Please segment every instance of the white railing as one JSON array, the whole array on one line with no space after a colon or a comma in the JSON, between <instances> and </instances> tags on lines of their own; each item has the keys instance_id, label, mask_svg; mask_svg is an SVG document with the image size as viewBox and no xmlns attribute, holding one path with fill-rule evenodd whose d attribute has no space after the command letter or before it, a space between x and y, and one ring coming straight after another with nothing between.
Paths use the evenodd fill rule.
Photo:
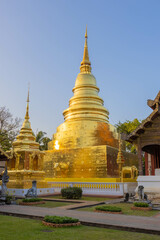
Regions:
<instances>
[{"instance_id":1,"label":"white railing","mask_svg":"<svg viewBox=\"0 0 160 240\"><path fill-rule=\"evenodd\" d=\"M54 193L60 193L62 188L66 188L71 186L72 187L78 187L82 188L83 194L94 195L104 195L123 196L124 192L124 190L123 183L109 183L89 182L52 182L48 182L52 184L52 188L54 188Z\"/></svg>"}]
</instances>

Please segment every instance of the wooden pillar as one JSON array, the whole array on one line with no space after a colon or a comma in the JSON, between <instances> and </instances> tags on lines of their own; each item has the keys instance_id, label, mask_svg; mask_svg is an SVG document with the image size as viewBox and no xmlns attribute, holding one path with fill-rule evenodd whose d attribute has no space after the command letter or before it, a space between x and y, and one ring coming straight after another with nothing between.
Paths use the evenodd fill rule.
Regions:
<instances>
[{"instance_id":1,"label":"wooden pillar","mask_svg":"<svg viewBox=\"0 0 160 240\"><path fill-rule=\"evenodd\" d=\"M138 139L138 157L139 169L138 167L139 171L139 175L141 175L142 177L143 173L143 166L142 159L142 155L141 142L139 137Z\"/></svg>"},{"instance_id":2,"label":"wooden pillar","mask_svg":"<svg viewBox=\"0 0 160 240\"><path fill-rule=\"evenodd\" d=\"M151 155L151 161L152 171L152 175L155 175L155 159L154 155Z\"/></svg>"},{"instance_id":3,"label":"wooden pillar","mask_svg":"<svg viewBox=\"0 0 160 240\"><path fill-rule=\"evenodd\" d=\"M149 176L147 175L149 175L148 164L148 154L149 153L145 152L145 175Z\"/></svg>"}]
</instances>

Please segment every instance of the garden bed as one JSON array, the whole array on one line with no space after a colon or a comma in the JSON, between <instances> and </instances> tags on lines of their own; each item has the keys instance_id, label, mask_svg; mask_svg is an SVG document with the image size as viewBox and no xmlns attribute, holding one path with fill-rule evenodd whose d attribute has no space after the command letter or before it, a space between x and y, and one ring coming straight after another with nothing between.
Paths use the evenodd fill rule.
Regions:
<instances>
[{"instance_id":1,"label":"garden bed","mask_svg":"<svg viewBox=\"0 0 160 240\"><path fill-rule=\"evenodd\" d=\"M122 214L122 212L116 212L106 211L98 210L94 210L94 212L106 213L111 214Z\"/></svg>"},{"instance_id":2,"label":"garden bed","mask_svg":"<svg viewBox=\"0 0 160 240\"><path fill-rule=\"evenodd\" d=\"M39 201L35 202L19 202L19 205L30 205L28 206L34 205L45 204L45 201Z\"/></svg>"},{"instance_id":3,"label":"garden bed","mask_svg":"<svg viewBox=\"0 0 160 240\"><path fill-rule=\"evenodd\" d=\"M132 209L130 210L137 210L144 211L148 211L152 210L152 207L138 207L134 206L130 208Z\"/></svg>"},{"instance_id":4,"label":"garden bed","mask_svg":"<svg viewBox=\"0 0 160 240\"><path fill-rule=\"evenodd\" d=\"M134 202L134 206L131 207L132 210L149 211L152 210L152 206L151 208L147 202Z\"/></svg>"},{"instance_id":5,"label":"garden bed","mask_svg":"<svg viewBox=\"0 0 160 240\"><path fill-rule=\"evenodd\" d=\"M43 221L42 220L42 224L46 226L53 227L57 227L55 228L61 227L65 227L78 226L80 225L80 222L74 223L67 223L61 224L51 223Z\"/></svg>"},{"instance_id":6,"label":"garden bed","mask_svg":"<svg viewBox=\"0 0 160 240\"><path fill-rule=\"evenodd\" d=\"M119 207L107 205L103 205L101 206L97 206L94 211L104 213L118 214L122 214L122 209Z\"/></svg>"},{"instance_id":7,"label":"garden bed","mask_svg":"<svg viewBox=\"0 0 160 240\"><path fill-rule=\"evenodd\" d=\"M63 216L65 217L57 216L50 216L46 215L43 220L42 223L42 224L47 226L59 228L60 227L64 227L79 226L80 224L79 220L74 218Z\"/></svg>"}]
</instances>

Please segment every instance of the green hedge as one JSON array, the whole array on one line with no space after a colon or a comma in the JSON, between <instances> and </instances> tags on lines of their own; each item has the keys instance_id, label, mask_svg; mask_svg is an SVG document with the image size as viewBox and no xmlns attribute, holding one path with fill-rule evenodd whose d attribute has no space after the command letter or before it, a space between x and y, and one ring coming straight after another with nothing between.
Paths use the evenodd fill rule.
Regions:
<instances>
[{"instance_id":1,"label":"green hedge","mask_svg":"<svg viewBox=\"0 0 160 240\"><path fill-rule=\"evenodd\" d=\"M123 210L120 208L115 206L111 206L106 205L102 206L98 206L94 209L102 211L116 212L120 212Z\"/></svg>"},{"instance_id":2,"label":"green hedge","mask_svg":"<svg viewBox=\"0 0 160 240\"><path fill-rule=\"evenodd\" d=\"M44 200L42 199L38 198L34 198L28 199L30 198L26 199L23 199L22 202L39 202Z\"/></svg>"},{"instance_id":3,"label":"green hedge","mask_svg":"<svg viewBox=\"0 0 160 240\"><path fill-rule=\"evenodd\" d=\"M137 207L149 207L149 204L148 203L140 202L134 202L134 206Z\"/></svg>"},{"instance_id":4,"label":"green hedge","mask_svg":"<svg viewBox=\"0 0 160 240\"><path fill-rule=\"evenodd\" d=\"M46 222L58 224L73 223L75 223L80 222L78 221L80 220L69 217L63 216L65 217L55 216L48 216L48 215L44 217L44 221Z\"/></svg>"},{"instance_id":5,"label":"green hedge","mask_svg":"<svg viewBox=\"0 0 160 240\"><path fill-rule=\"evenodd\" d=\"M65 188L61 189L61 193L63 198L70 199L80 199L82 196L82 189L78 187L67 187L69 188Z\"/></svg>"}]
</instances>

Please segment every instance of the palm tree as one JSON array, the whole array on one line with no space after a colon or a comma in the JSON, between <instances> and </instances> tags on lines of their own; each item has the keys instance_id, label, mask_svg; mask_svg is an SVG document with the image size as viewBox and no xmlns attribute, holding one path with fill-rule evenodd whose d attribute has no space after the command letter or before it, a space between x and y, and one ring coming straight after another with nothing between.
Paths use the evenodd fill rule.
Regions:
<instances>
[{"instance_id":1,"label":"palm tree","mask_svg":"<svg viewBox=\"0 0 160 240\"><path fill-rule=\"evenodd\" d=\"M51 139L47 137L45 137L46 133L42 131L38 131L40 132L37 132L35 138L36 136L36 142L38 142L40 146L39 145L39 149L43 151L44 150L48 150L48 142L52 140Z\"/></svg>"}]
</instances>

